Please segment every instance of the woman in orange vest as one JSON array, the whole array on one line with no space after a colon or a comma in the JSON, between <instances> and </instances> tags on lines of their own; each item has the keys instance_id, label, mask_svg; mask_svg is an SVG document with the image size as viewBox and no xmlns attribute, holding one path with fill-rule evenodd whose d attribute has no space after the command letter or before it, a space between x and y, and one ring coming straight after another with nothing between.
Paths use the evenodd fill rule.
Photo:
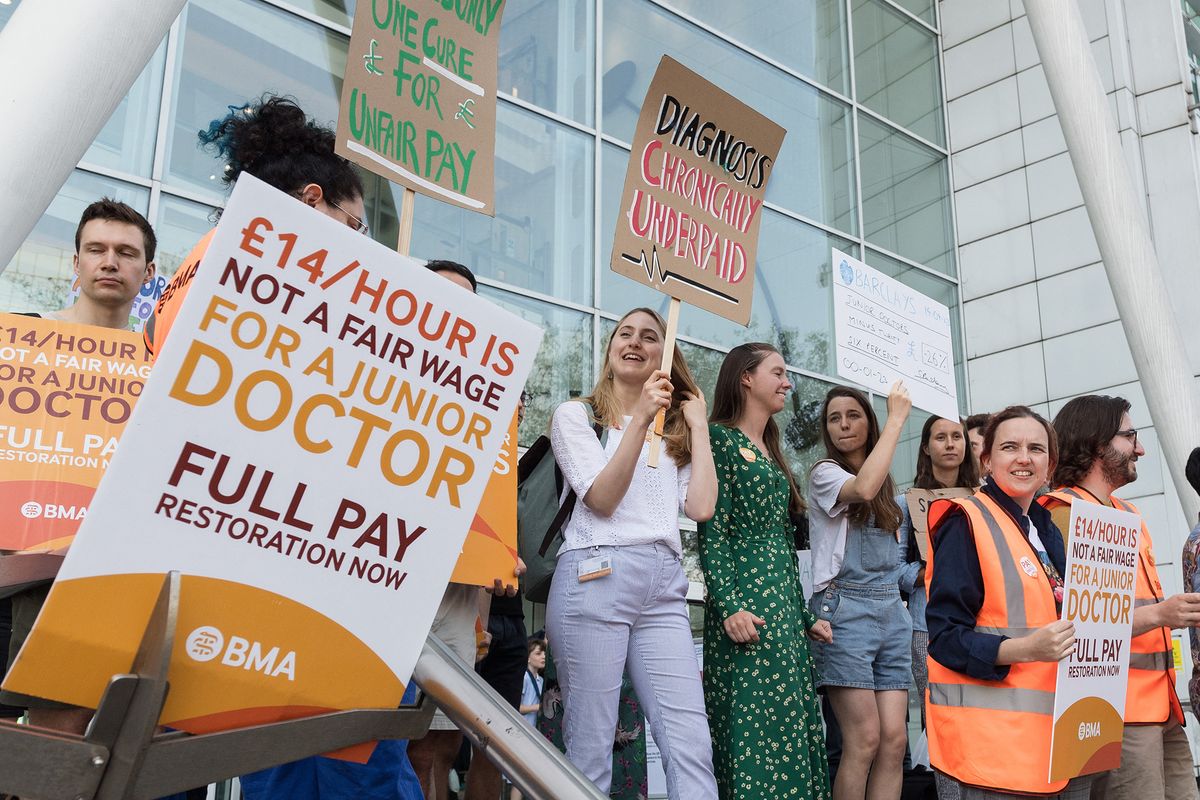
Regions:
<instances>
[{"instance_id":1,"label":"woman in orange vest","mask_svg":"<svg viewBox=\"0 0 1200 800\"><path fill-rule=\"evenodd\" d=\"M985 430L981 464L990 475L973 497L935 501L930 512L929 600L926 612L929 635L927 714L930 761L935 769L962 784L962 800L1028 795L1087 800L1093 776L1049 782L1049 755L1057 664L1074 648L1074 626L1060 620L1065 556L1064 539L1047 512L1033 501L1038 490L1048 481L1058 458L1055 432L1047 421L1025 406L1012 406L994 416Z\"/></svg>"}]
</instances>

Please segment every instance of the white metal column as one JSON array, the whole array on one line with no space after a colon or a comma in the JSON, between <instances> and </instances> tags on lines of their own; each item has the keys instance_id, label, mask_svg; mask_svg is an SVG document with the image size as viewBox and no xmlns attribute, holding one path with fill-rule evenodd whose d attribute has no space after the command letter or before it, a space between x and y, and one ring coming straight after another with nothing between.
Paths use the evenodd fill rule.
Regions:
<instances>
[{"instance_id":1,"label":"white metal column","mask_svg":"<svg viewBox=\"0 0 1200 800\"><path fill-rule=\"evenodd\" d=\"M0 272L5 268L136 79L184 6L185 0L23 0L0 34L0 116L6 123L0 127L0 202Z\"/></svg>"},{"instance_id":2,"label":"white metal column","mask_svg":"<svg viewBox=\"0 0 1200 800\"><path fill-rule=\"evenodd\" d=\"M1163 453L1189 524L1198 517L1200 502L1184 476L1184 466L1191 449L1200 444L1200 405L1184 342L1162 277L1149 228L1126 163L1076 0L1023 0L1028 19L1121 320Z\"/></svg>"}]
</instances>

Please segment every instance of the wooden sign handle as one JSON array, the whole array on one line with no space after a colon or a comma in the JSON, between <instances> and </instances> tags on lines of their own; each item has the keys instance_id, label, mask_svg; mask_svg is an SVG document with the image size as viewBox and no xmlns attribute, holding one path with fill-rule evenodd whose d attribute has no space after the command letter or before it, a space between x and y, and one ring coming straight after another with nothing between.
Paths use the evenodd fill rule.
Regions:
<instances>
[{"instance_id":1,"label":"wooden sign handle","mask_svg":"<svg viewBox=\"0 0 1200 800\"><path fill-rule=\"evenodd\" d=\"M681 302L678 298L672 297L669 306L662 361L660 369L670 375L676 341ZM657 468L658 464L665 419L665 410L660 410L656 416L653 423L647 463L650 468Z\"/></svg>"},{"instance_id":2,"label":"wooden sign handle","mask_svg":"<svg viewBox=\"0 0 1200 800\"><path fill-rule=\"evenodd\" d=\"M402 255L410 255L415 202L415 190L405 187L403 191L399 222L399 235L396 251Z\"/></svg>"}]
</instances>

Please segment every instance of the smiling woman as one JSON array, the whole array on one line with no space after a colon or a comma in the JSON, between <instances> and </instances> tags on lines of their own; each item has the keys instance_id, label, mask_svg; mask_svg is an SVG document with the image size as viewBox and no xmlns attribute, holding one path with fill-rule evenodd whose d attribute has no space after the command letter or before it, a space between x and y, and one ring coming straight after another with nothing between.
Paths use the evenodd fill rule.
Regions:
<instances>
[{"instance_id":1,"label":"smiling woman","mask_svg":"<svg viewBox=\"0 0 1200 800\"><path fill-rule=\"evenodd\" d=\"M704 401L680 349L675 349L670 374L659 369L666 326L659 314L641 307L625 314L611 334L598 381L589 397L559 405L551 422L551 440L557 465L580 499L566 526L547 606L547 634L553 645L564 706L563 730L568 758L607 795L612 781L613 730L617 724L621 676L626 667L664 760L673 767L666 775L671 800L715 800L717 795L703 694L696 664L686 604L688 582L682 568L678 512L700 523L712 518L717 490ZM648 466L650 427L660 410L665 412L664 451L657 469Z\"/></svg>"},{"instance_id":2,"label":"smiling woman","mask_svg":"<svg viewBox=\"0 0 1200 800\"><path fill-rule=\"evenodd\" d=\"M1057 664L1075 645L1073 624L1060 620L1065 554L1063 538L1048 512L1032 500L1053 472L1058 455L1055 431L1046 420L1024 406L1012 406L993 416L985 431L981 459L990 476L973 497L934 501L929 514L929 533L932 546L928 608L929 648L927 710L930 760L935 770L962 784L962 798L980 797L983 789L1066 798L1086 797L1093 776L1051 782L1047 780ZM1006 759L995 759L996 752L1006 752Z\"/></svg>"}]
</instances>

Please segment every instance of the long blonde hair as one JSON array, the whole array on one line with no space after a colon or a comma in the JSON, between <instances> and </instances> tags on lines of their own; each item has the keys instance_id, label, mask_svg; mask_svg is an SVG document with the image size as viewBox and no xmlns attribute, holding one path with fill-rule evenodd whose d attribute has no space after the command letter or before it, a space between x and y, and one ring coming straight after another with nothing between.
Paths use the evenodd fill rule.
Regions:
<instances>
[{"instance_id":1,"label":"long blonde hair","mask_svg":"<svg viewBox=\"0 0 1200 800\"><path fill-rule=\"evenodd\" d=\"M679 405L686 399L685 392L700 396L700 390L680 349L676 345L673 355L670 379L673 387L672 403L665 416L663 440L666 452L681 466L690 462L691 457L689 431ZM591 394L579 400L590 404L593 417L601 424L612 427L620 427L623 422L624 410L616 394L614 377L608 365L609 353L613 339L623 323L633 314L641 312L652 318L661 335L665 336L667 322L655 311L644 306L627 312L619 321L607 340L599 374Z\"/></svg>"}]
</instances>

